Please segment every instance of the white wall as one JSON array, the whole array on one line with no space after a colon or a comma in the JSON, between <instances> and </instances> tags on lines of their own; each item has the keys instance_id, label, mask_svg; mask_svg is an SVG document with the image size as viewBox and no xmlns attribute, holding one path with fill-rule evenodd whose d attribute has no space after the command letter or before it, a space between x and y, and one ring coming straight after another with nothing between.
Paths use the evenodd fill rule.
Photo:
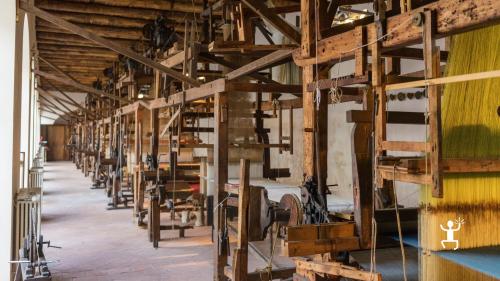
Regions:
<instances>
[{"instance_id":1,"label":"white wall","mask_svg":"<svg viewBox=\"0 0 500 281\"><path fill-rule=\"evenodd\" d=\"M13 161L12 156L13 144L14 96L15 88L14 79L16 40L16 1L4 1L0 13L0 38L2 38L0 45L0 82L2 94L2 101L0 104L0 119L2 123L2 137L0 137L0 171L0 239L0 280L10 280L10 265L8 262L11 258L11 240L12 218L13 171Z\"/></svg>"}]
</instances>

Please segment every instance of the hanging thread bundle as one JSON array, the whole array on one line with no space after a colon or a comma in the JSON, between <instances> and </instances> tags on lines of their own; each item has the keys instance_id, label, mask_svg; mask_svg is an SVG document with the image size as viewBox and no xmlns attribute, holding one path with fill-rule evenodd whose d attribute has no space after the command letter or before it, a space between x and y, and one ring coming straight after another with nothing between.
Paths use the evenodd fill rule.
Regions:
<instances>
[{"instance_id":1,"label":"hanging thread bundle","mask_svg":"<svg viewBox=\"0 0 500 281\"><path fill-rule=\"evenodd\" d=\"M435 255L430 251L452 250L455 246L453 242L444 242L445 248L441 242L447 238L448 221L452 221L454 230L458 227L458 220L465 222L453 235L458 242L458 249L464 249L500 245L500 173L469 173L467 174L445 174L443 182L443 198L432 198L431 186L423 186L421 194L420 221L420 243L423 248L421 262L423 280L495 280L495 279L475 271L453 263ZM496 110L500 105L500 79L496 78L449 84L445 85L442 101L442 143L443 159L452 158L491 159L500 157L500 120ZM500 69L500 25L490 27L454 36L453 37L446 70L448 76Z\"/></svg>"}]
</instances>

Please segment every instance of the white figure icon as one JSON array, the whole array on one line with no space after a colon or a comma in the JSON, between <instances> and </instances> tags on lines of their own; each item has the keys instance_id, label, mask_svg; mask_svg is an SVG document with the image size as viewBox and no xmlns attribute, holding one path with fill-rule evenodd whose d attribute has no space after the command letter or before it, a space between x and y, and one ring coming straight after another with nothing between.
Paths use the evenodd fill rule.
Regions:
<instances>
[{"instance_id":1,"label":"white figure icon","mask_svg":"<svg viewBox=\"0 0 500 281\"><path fill-rule=\"evenodd\" d=\"M451 219L447 221L447 226L448 228L443 227L443 225L440 225L441 229L446 232L446 240L441 240L441 244L443 248L446 248L445 243L446 242L455 243L455 248L454 246L453 250L457 250L459 246L459 241L456 239L454 239L454 232L459 231L461 227L461 225L465 223L464 220L463 220L459 217L454 223ZM458 226L457 228L453 228L455 222Z\"/></svg>"}]
</instances>

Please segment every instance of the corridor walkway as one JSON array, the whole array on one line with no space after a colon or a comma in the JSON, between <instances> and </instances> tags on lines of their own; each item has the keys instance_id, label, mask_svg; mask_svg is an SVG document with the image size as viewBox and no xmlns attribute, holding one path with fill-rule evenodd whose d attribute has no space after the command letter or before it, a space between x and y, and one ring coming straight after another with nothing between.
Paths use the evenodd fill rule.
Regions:
<instances>
[{"instance_id":1,"label":"corridor walkway","mask_svg":"<svg viewBox=\"0 0 500 281\"><path fill-rule=\"evenodd\" d=\"M212 280L212 249L209 226L185 231L188 238L169 240L169 236L174 237L176 233L162 230L162 241L156 251L148 241L145 229L137 228L133 221L131 209L126 209L109 211L105 210L107 199L102 189L91 190L90 178L85 178L72 162L50 162L45 165L42 232L45 239L50 240L53 245L61 246L62 249L50 248L46 250L47 259L56 262L49 265L55 280L95 281L122 280L170 280L195 281Z\"/></svg>"}]
</instances>

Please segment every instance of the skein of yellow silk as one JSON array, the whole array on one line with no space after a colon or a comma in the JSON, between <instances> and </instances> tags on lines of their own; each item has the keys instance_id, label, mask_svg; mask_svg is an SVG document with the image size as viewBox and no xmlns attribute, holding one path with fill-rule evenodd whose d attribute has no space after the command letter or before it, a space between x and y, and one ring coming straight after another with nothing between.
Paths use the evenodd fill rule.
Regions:
<instances>
[{"instance_id":1,"label":"skein of yellow silk","mask_svg":"<svg viewBox=\"0 0 500 281\"><path fill-rule=\"evenodd\" d=\"M486 246L500 245L500 173L471 173L469 174L448 174L444 175L443 198L432 198L430 186L422 186L420 217L420 243L422 248L421 263L421 280L427 281L470 280L488 281L495 279L436 256L430 251L452 250L454 243L446 243L446 249L442 249L441 240L446 240L446 232L440 229L440 224L445 227L448 220L455 221L459 216L465 220L460 230L454 233L454 238L459 240L459 249L475 248ZM488 159L500 157L500 118L497 113L497 109L500 105L500 78L495 78L449 84L445 85L442 101L442 128L443 140L442 144L443 158L457 158ZM500 25L490 27L458 35L453 37L445 75L449 76L500 69Z\"/></svg>"}]
</instances>

